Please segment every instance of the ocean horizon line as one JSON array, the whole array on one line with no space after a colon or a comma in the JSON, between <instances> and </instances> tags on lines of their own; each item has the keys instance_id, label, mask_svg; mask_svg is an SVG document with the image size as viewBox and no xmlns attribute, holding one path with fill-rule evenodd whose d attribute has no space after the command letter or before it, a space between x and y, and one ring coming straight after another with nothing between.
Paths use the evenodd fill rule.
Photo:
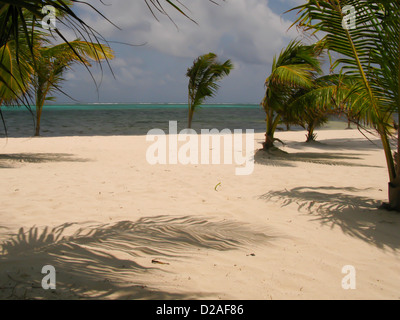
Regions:
<instances>
[{"instance_id":1,"label":"ocean horizon line","mask_svg":"<svg viewBox=\"0 0 400 320\"><path fill-rule=\"evenodd\" d=\"M109 110L148 109L185 109L188 107L187 103L128 103L108 103L68 103L50 104L44 105L44 111L55 110L55 111L60 110ZM202 105L199 109L205 108L206 109L228 108L235 109L243 108L244 109L253 109L260 108L260 104L250 104L218 103L213 104L206 104ZM27 108L25 107L27 106L20 105L16 106L3 106L2 111L19 111ZM34 110L35 105L29 106Z\"/></svg>"},{"instance_id":2,"label":"ocean horizon line","mask_svg":"<svg viewBox=\"0 0 400 320\"><path fill-rule=\"evenodd\" d=\"M168 106L175 106L173 105L182 106L188 106L188 103L176 102L89 102L85 103L66 103L46 104L45 106L68 106L91 105L147 105ZM219 106L260 106L260 104L254 103L206 103L208 104L204 104L200 107Z\"/></svg>"}]
</instances>

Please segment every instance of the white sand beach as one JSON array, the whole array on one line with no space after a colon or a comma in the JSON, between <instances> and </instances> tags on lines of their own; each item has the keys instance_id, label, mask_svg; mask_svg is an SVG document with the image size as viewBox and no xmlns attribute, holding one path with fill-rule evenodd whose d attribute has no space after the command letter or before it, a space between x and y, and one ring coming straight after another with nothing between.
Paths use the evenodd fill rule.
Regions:
<instances>
[{"instance_id":1,"label":"white sand beach","mask_svg":"<svg viewBox=\"0 0 400 320\"><path fill-rule=\"evenodd\" d=\"M277 136L288 144L281 149L289 154L256 152L254 174L247 176L235 176L234 165L149 165L145 156L149 144L145 136L75 137L0 140L1 201L0 214L0 299L228 299L400 299L400 214L376 209L386 199L388 178L384 155L377 137L371 137L373 144L355 130L318 130L318 143L305 144L305 132L279 132ZM46 290L41 287L41 268L46 265L53 265L57 272L57 290ZM348 264L356 268L356 290L342 289L342 268ZM255 148L260 149L264 134L257 134Z\"/></svg>"}]
</instances>

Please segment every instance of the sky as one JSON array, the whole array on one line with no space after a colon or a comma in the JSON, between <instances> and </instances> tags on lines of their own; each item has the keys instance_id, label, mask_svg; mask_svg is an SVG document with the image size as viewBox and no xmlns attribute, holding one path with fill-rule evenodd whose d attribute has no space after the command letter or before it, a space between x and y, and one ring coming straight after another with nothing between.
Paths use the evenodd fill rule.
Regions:
<instances>
[{"instance_id":1,"label":"sky","mask_svg":"<svg viewBox=\"0 0 400 320\"><path fill-rule=\"evenodd\" d=\"M156 20L143 0L105 0L101 2L97 0L90 2L120 29L115 27L86 5L75 5L75 10L82 19L108 40L115 53L115 59L110 62L113 75L105 63L101 69L95 66L91 69L99 86L98 91L89 72L81 66L76 65L64 75L66 80L61 89L76 100L61 94L56 94L57 103L186 103L188 80L185 73L198 56L211 52L216 53L222 62L230 58L235 67L231 74L220 82L220 89L216 97L208 100L207 103L220 103L259 104L265 94L264 83L271 70L273 58L292 40L299 36L295 28L288 30L294 19L294 14L283 13L305 1L301 0L217 0L218 5L206 0L180 0L187 8L185 12L197 23L191 21L170 7L165 6L173 21L158 13ZM74 39L75 35L66 29L65 33L69 39Z\"/></svg>"}]
</instances>

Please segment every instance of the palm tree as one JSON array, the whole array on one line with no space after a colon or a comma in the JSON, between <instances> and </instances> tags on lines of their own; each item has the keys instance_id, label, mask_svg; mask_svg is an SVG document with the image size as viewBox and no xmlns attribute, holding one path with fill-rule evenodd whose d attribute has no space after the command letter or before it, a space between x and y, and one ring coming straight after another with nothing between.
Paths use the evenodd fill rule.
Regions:
<instances>
[{"instance_id":1,"label":"palm tree","mask_svg":"<svg viewBox=\"0 0 400 320\"><path fill-rule=\"evenodd\" d=\"M30 8L20 10L21 17L13 17L18 23L15 30L7 36L11 37L2 48L2 56L0 60L0 102L8 103L17 102L23 102L31 112L26 96L34 96L36 104L36 114L37 118L35 135L38 136L40 132L40 123L43 106L48 94L55 89L59 89L58 85L62 78L63 73L75 62L81 63L88 69L91 65L91 61L99 62L103 60L113 58L111 49L105 45L78 40L66 42L55 46L50 45L51 32L40 30L41 24L37 22ZM68 13L73 2L69 0L60 1L66 10L58 12L58 19L64 18ZM28 37L23 37L25 29L32 29ZM5 12L0 12L0 20L6 21ZM6 25L11 24L15 20L10 20ZM11 5L3 5L11 10ZM20 39L14 37L21 35ZM6 33L2 30L2 36ZM54 5L59 6L58 2Z\"/></svg>"},{"instance_id":2,"label":"palm tree","mask_svg":"<svg viewBox=\"0 0 400 320\"><path fill-rule=\"evenodd\" d=\"M386 208L400 211L400 130L397 125L397 152L393 154L389 138L394 135L393 117L396 112L400 117L400 1L387 0L369 1L343 0L310 0L305 4L291 10L300 10L300 15L295 24L307 31L309 30L315 32L322 31L325 35L323 40L327 48L344 56L335 62L334 67L341 66L344 74L353 76L359 83L357 93L363 103L359 103L357 107L360 113L364 113L367 119L375 128L381 139L385 154L389 177L389 203ZM347 14L344 9L345 5L353 6L357 13L356 28L344 28L342 23Z\"/></svg>"},{"instance_id":3,"label":"palm tree","mask_svg":"<svg viewBox=\"0 0 400 320\"><path fill-rule=\"evenodd\" d=\"M192 127L193 116L196 109L203 104L206 98L215 96L219 88L218 82L230 73L233 68L233 65L229 59L223 63L217 62L217 55L213 53L208 53L197 58L194 62L192 67L188 69L186 76L189 77L188 94L188 103L189 109L188 124L188 128Z\"/></svg>"},{"instance_id":4,"label":"palm tree","mask_svg":"<svg viewBox=\"0 0 400 320\"><path fill-rule=\"evenodd\" d=\"M317 89L307 90L302 89L293 95L294 102L291 103L288 108L291 112L291 120L292 124L296 124L304 128L307 132L306 138L307 138L306 142L316 141L316 137L315 130L319 127L328 122L328 113L329 115L328 104L318 105L311 99L310 99L312 95L310 93Z\"/></svg>"},{"instance_id":5,"label":"palm tree","mask_svg":"<svg viewBox=\"0 0 400 320\"><path fill-rule=\"evenodd\" d=\"M114 58L112 51L108 46L95 43L89 43L85 41L76 40L71 42L48 47L42 46L42 41L35 50L35 57L33 65L35 65L33 87L34 87L36 107L36 127L35 136L40 136L40 126L43 107L49 93L55 90L59 90L59 85L63 78L63 73L75 63L81 63L88 67L91 67L91 61L100 62L101 60ZM75 51L79 55L74 55Z\"/></svg>"},{"instance_id":6,"label":"palm tree","mask_svg":"<svg viewBox=\"0 0 400 320\"><path fill-rule=\"evenodd\" d=\"M307 132L307 142L315 141L316 137L314 130L327 122L329 114L345 114L355 119L364 117L360 114L352 113L351 109L349 105L355 106L359 104L357 100L361 101L354 90L356 82L352 77L334 74L325 75L313 80L313 87L306 89L301 89L293 93L289 100L287 108L292 123L302 126Z\"/></svg>"},{"instance_id":7,"label":"palm tree","mask_svg":"<svg viewBox=\"0 0 400 320\"><path fill-rule=\"evenodd\" d=\"M280 54L278 58L274 57L271 74L266 80L265 84L266 88L266 94L261 104L266 114L266 140L264 144L264 150L268 150L274 147L274 142L278 140L274 137L276 129L283 118L287 122L291 122L288 108L295 93L301 89L311 89L314 85L314 80L317 74L322 72L318 58L321 52L318 46L309 46L303 45L298 41L292 41Z\"/></svg>"}]
</instances>

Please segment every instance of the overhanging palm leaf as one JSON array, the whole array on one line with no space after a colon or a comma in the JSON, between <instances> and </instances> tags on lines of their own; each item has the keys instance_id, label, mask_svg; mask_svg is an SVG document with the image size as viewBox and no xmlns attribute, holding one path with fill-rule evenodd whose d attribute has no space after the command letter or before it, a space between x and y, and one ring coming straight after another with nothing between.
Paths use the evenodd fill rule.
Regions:
<instances>
[{"instance_id":1,"label":"overhanging palm leaf","mask_svg":"<svg viewBox=\"0 0 400 320\"><path fill-rule=\"evenodd\" d=\"M30 44L31 50L33 47L33 24L28 24L26 20L27 12L34 20L39 21L43 19L46 14L42 13L42 8L46 5L53 6L57 12L57 19L64 18L71 22L71 27L84 38L93 39L97 42L103 37L83 21L76 13L71 6L75 3L79 3L87 5L108 22L112 24L102 13L89 3L78 0L0 0L0 47L7 43L11 39L24 39ZM157 0L144 0L152 13L156 17L154 10L162 14L169 16L161 1ZM187 8L177 0L177 3L171 0L162 1L188 18L192 20L185 11ZM64 39L57 29L56 33ZM216 4L217 0L208 0Z\"/></svg>"},{"instance_id":2,"label":"overhanging palm leaf","mask_svg":"<svg viewBox=\"0 0 400 320\"><path fill-rule=\"evenodd\" d=\"M1 108L2 104L8 105L21 100L20 97L24 95L28 90L33 69L29 63L27 63L27 59L22 59L18 62L15 55L15 41L10 41L0 48L0 116L7 136L7 131L4 117ZM28 110L32 113L31 109Z\"/></svg>"},{"instance_id":3,"label":"overhanging palm leaf","mask_svg":"<svg viewBox=\"0 0 400 320\"><path fill-rule=\"evenodd\" d=\"M32 66L27 61L27 59L21 59L20 63L17 62L15 52L15 41L9 41L8 43L0 48L0 59L2 67L0 70L0 78L4 80L4 83L0 82L0 104L8 104L18 100L20 96L26 92L30 81L30 77L33 72Z\"/></svg>"}]
</instances>

